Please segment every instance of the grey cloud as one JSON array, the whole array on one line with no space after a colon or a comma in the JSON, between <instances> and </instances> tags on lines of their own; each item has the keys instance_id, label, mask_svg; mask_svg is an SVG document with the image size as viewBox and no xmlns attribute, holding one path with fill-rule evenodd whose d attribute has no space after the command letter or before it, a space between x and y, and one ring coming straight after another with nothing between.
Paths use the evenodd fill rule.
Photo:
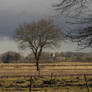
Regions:
<instances>
[{"instance_id":1,"label":"grey cloud","mask_svg":"<svg viewBox=\"0 0 92 92\"><path fill-rule=\"evenodd\" d=\"M19 24L21 24L25 22L30 22L35 19L38 19L45 16L49 16L51 14L52 10L52 6L51 6L53 2L53 0L0 0L0 36L11 36L9 37L13 36L14 33Z\"/></svg>"}]
</instances>

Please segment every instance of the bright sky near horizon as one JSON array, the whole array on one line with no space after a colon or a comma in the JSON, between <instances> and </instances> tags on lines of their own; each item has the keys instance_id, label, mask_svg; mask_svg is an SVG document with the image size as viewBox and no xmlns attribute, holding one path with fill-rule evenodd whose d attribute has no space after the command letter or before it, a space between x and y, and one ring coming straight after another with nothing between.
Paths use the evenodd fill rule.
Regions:
<instances>
[{"instance_id":1,"label":"bright sky near horizon","mask_svg":"<svg viewBox=\"0 0 92 92\"><path fill-rule=\"evenodd\" d=\"M37 20L43 18L48 18L49 16L53 16L55 12L53 8L52 7L53 4L57 1L59 0L0 0L0 53L2 53L8 51L19 51L17 43L12 39L13 36L19 24L23 24L25 22L30 22L34 20ZM63 51L75 51L77 46L72 43L73 44L69 43L66 43L68 44L62 44L62 46L63 47L59 48L59 52L60 50ZM65 25L62 17L61 19L63 22L59 23L63 26ZM91 51L89 49L85 49L87 50L83 50L89 52Z\"/></svg>"}]
</instances>

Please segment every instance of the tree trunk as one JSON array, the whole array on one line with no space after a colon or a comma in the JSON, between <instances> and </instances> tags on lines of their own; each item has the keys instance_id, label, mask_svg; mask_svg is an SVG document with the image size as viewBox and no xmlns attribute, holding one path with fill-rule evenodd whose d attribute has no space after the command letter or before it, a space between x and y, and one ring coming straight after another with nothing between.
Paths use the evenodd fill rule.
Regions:
<instances>
[{"instance_id":1,"label":"tree trunk","mask_svg":"<svg viewBox=\"0 0 92 92\"><path fill-rule=\"evenodd\" d=\"M39 60L37 60L36 63L36 68L38 75L39 78L40 76L40 69L39 64Z\"/></svg>"},{"instance_id":2,"label":"tree trunk","mask_svg":"<svg viewBox=\"0 0 92 92\"><path fill-rule=\"evenodd\" d=\"M36 67L37 71L40 71L39 64L38 60L36 60Z\"/></svg>"}]
</instances>

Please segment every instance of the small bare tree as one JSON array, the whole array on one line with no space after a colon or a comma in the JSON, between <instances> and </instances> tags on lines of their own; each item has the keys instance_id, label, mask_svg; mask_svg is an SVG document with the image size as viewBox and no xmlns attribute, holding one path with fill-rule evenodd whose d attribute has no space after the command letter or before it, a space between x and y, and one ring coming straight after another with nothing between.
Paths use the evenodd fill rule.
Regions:
<instances>
[{"instance_id":1,"label":"small bare tree","mask_svg":"<svg viewBox=\"0 0 92 92\"><path fill-rule=\"evenodd\" d=\"M23 48L27 48L31 49L35 57L37 70L38 71L40 70L39 65L39 60L42 52L44 48L49 48L56 47L60 46L61 42L62 37L63 38L61 35L59 28L58 28L54 25L52 21L43 19L37 22L33 22L30 24L19 25L19 27L17 28L15 37L19 43L21 47L21 48L25 49Z\"/></svg>"}]
</instances>

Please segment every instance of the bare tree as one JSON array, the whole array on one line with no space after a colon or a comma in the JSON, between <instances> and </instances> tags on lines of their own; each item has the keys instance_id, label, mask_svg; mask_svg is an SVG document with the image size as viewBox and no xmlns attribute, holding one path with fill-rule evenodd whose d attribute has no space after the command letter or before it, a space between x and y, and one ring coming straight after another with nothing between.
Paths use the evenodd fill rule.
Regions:
<instances>
[{"instance_id":1,"label":"bare tree","mask_svg":"<svg viewBox=\"0 0 92 92\"><path fill-rule=\"evenodd\" d=\"M66 34L66 38L69 39L73 42L77 42L79 46L83 48L83 49L86 48L92 47L92 26L90 26L81 30L77 30L77 34L74 30L74 33L73 31L70 33Z\"/></svg>"},{"instance_id":2,"label":"bare tree","mask_svg":"<svg viewBox=\"0 0 92 92\"><path fill-rule=\"evenodd\" d=\"M78 27L73 30L73 32L70 28L71 31L69 33L69 31L65 34L66 36L66 38L70 39L74 42L77 42L79 46L83 48L92 47L92 25L91 27L92 21L92 10L90 8L89 4L91 4L92 2L91 0L60 0L60 2L55 5L56 9L57 10L59 14L63 14L67 12L67 15L70 19L65 23L67 23L72 27L77 24L77 25ZM79 26L78 25L83 25L81 29ZM69 16L71 10L72 14Z\"/></svg>"},{"instance_id":3,"label":"bare tree","mask_svg":"<svg viewBox=\"0 0 92 92\"><path fill-rule=\"evenodd\" d=\"M27 48L31 49L35 57L37 70L38 71L40 70L39 65L39 60L42 52L44 48L49 48L56 47L60 46L61 42L61 40L63 37L61 36L60 29L55 26L52 21L43 19L37 22L32 22L31 24L27 24L27 23L23 25L19 25L19 27L17 28L15 37L19 43L22 49L23 47L23 49Z\"/></svg>"},{"instance_id":4,"label":"bare tree","mask_svg":"<svg viewBox=\"0 0 92 92\"><path fill-rule=\"evenodd\" d=\"M92 5L92 1L90 0L59 0L59 2L53 5L56 11L57 11L57 15L58 15L62 16L66 18L67 16L68 20L66 20L66 23L77 24L81 24L82 22L82 24L86 23L90 23L91 22L92 24L92 16L91 18L92 14L92 9L89 7Z\"/></svg>"},{"instance_id":5,"label":"bare tree","mask_svg":"<svg viewBox=\"0 0 92 92\"><path fill-rule=\"evenodd\" d=\"M68 11L69 10L73 9L74 11L76 8L77 12L79 12L84 8L86 7L87 9L86 5L88 1L91 1L89 0L59 0L59 2L58 3L53 5L57 11L61 14Z\"/></svg>"}]
</instances>

